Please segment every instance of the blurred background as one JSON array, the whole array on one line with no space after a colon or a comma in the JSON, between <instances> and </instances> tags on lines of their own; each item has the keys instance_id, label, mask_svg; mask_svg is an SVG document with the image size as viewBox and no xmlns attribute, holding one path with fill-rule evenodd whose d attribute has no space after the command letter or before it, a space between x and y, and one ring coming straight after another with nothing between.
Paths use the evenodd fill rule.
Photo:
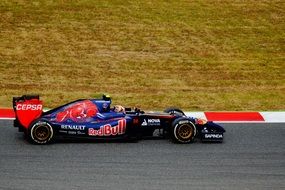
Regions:
<instances>
[{"instance_id":1,"label":"blurred background","mask_svg":"<svg viewBox=\"0 0 285 190\"><path fill-rule=\"evenodd\" d=\"M248 111L285 110L285 2L276 0L250 1L229 0L179 1L137 1L115 0L110 1L78 0L0 0L0 107L11 107L11 97L26 94L40 94L46 107L53 107L80 98L90 98L99 97L104 93L111 95L114 104L121 104L125 106L135 106L148 110L161 110L172 105L190 111Z\"/></svg>"}]
</instances>

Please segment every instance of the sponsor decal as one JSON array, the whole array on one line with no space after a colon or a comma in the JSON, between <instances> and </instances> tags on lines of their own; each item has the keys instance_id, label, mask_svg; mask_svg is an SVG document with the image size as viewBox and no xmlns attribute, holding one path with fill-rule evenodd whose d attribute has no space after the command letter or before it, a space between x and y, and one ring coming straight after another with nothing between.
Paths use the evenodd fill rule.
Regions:
<instances>
[{"instance_id":1,"label":"sponsor decal","mask_svg":"<svg viewBox=\"0 0 285 190\"><path fill-rule=\"evenodd\" d=\"M23 127L27 129L32 122L33 121L41 116L42 112L42 107L43 109L42 102L38 100L33 99L35 100L25 100L25 102L16 102L16 108L15 106L16 114L16 115L18 119L23 126Z\"/></svg>"},{"instance_id":2,"label":"sponsor decal","mask_svg":"<svg viewBox=\"0 0 285 190\"><path fill-rule=\"evenodd\" d=\"M68 130L80 130L78 131L83 130L84 130L86 126L84 125L61 125L61 129Z\"/></svg>"},{"instance_id":3,"label":"sponsor decal","mask_svg":"<svg viewBox=\"0 0 285 190\"><path fill-rule=\"evenodd\" d=\"M98 113L98 110L96 105L92 103L93 102L89 100L86 100L72 104L68 106L62 111L56 114L56 121L59 122L63 122L69 119L70 119L75 122L87 122Z\"/></svg>"},{"instance_id":4,"label":"sponsor decal","mask_svg":"<svg viewBox=\"0 0 285 190\"><path fill-rule=\"evenodd\" d=\"M182 124L190 123L189 122L188 120L187 120L183 120L185 121L179 121L180 126Z\"/></svg>"},{"instance_id":5,"label":"sponsor decal","mask_svg":"<svg viewBox=\"0 0 285 190\"><path fill-rule=\"evenodd\" d=\"M85 135L85 132L80 131L76 131L78 135Z\"/></svg>"},{"instance_id":6,"label":"sponsor decal","mask_svg":"<svg viewBox=\"0 0 285 190\"><path fill-rule=\"evenodd\" d=\"M124 119L118 121L118 125L112 127L110 124L107 124L100 127L100 129L96 129L90 128L88 130L88 135L93 136L112 136L124 134L126 131L126 120Z\"/></svg>"},{"instance_id":7,"label":"sponsor decal","mask_svg":"<svg viewBox=\"0 0 285 190\"><path fill-rule=\"evenodd\" d=\"M146 120L145 118L141 125L142 126L160 126L160 119L148 119Z\"/></svg>"},{"instance_id":8,"label":"sponsor decal","mask_svg":"<svg viewBox=\"0 0 285 190\"><path fill-rule=\"evenodd\" d=\"M145 118L143 122L141 125L142 126L147 126L148 124Z\"/></svg>"},{"instance_id":9,"label":"sponsor decal","mask_svg":"<svg viewBox=\"0 0 285 190\"><path fill-rule=\"evenodd\" d=\"M82 131L71 131L63 130L59 130L59 133L64 134L80 135L85 135L86 133Z\"/></svg>"},{"instance_id":10,"label":"sponsor decal","mask_svg":"<svg viewBox=\"0 0 285 190\"><path fill-rule=\"evenodd\" d=\"M59 130L59 133L62 133L67 134L69 132L64 130Z\"/></svg>"},{"instance_id":11,"label":"sponsor decal","mask_svg":"<svg viewBox=\"0 0 285 190\"><path fill-rule=\"evenodd\" d=\"M68 131L68 134L72 134L73 135L77 134L76 131Z\"/></svg>"},{"instance_id":12,"label":"sponsor decal","mask_svg":"<svg viewBox=\"0 0 285 190\"><path fill-rule=\"evenodd\" d=\"M42 110L42 105L40 104L17 104L16 109L17 110Z\"/></svg>"},{"instance_id":13,"label":"sponsor decal","mask_svg":"<svg viewBox=\"0 0 285 190\"><path fill-rule=\"evenodd\" d=\"M224 136L221 134L205 134L205 138L221 138Z\"/></svg>"}]
</instances>

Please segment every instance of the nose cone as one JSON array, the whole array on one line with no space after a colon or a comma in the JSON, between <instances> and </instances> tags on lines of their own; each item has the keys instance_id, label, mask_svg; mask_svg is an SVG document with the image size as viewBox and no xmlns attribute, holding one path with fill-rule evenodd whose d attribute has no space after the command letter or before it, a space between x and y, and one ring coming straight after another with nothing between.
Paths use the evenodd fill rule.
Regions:
<instances>
[{"instance_id":1,"label":"nose cone","mask_svg":"<svg viewBox=\"0 0 285 190\"><path fill-rule=\"evenodd\" d=\"M223 127L218 124L215 123L211 121L212 122L209 122L207 123L209 127L210 127L218 131L218 132L222 132L223 133L227 131L223 128Z\"/></svg>"}]
</instances>

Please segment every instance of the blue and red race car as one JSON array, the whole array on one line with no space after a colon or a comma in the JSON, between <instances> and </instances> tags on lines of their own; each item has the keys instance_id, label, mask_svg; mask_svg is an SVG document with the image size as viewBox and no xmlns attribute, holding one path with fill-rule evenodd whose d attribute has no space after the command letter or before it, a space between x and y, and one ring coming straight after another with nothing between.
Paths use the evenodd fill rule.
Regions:
<instances>
[{"instance_id":1,"label":"blue and red race car","mask_svg":"<svg viewBox=\"0 0 285 190\"><path fill-rule=\"evenodd\" d=\"M188 117L180 110L175 108L168 108L162 113L157 113L151 112L147 113L136 108L133 109L120 106L111 107L111 98L105 95L100 99L83 99L77 100L48 111L44 112L42 102L37 95L23 95L22 97L13 97L13 107L16 117L14 121L14 126L18 128L20 132L24 132L30 143L37 144L47 144L55 141L60 137L69 138L92 139L97 140L102 139L106 141L115 139L136 140L151 136L158 130L158 136L165 137L170 137L175 143L189 143L194 141L195 137L199 138L203 141L218 142L222 142L225 130L219 125L215 123L196 118Z\"/></svg>"}]
</instances>

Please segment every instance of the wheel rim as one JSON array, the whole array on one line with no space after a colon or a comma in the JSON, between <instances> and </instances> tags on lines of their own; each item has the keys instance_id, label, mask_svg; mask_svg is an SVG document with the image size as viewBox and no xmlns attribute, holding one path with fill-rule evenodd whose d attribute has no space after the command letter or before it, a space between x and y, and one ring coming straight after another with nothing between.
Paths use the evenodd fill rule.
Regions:
<instances>
[{"instance_id":1,"label":"wheel rim","mask_svg":"<svg viewBox=\"0 0 285 190\"><path fill-rule=\"evenodd\" d=\"M185 140L189 139L193 134L193 130L192 130L191 126L187 125L188 124L184 124L179 127L177 132L180 137Z\"/></svg>"},{"instance_id":2,"label":"wheel rim","mask_svg":"<svg viewBox=\"0 0 285 190\"><path fill-rule=\"evenodd\" d=\"M33 134L34 138L38 140L39 141L47 141L51 135L51 132L49 126L45 125L46 124L42 124L37 126L36 126L33 132Z\"/></svg>"}]
</instances>

